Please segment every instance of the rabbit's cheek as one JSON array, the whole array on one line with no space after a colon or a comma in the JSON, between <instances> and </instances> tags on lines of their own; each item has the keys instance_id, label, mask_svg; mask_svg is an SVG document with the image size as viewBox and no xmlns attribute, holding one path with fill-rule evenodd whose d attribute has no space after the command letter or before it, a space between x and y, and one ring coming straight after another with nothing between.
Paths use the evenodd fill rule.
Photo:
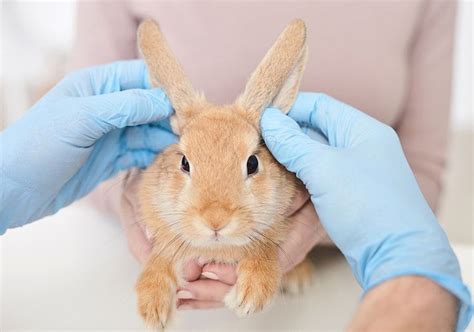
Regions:
<instances>
[{"instance_id":1,"label":"rabbit's cheek","mask_svg":"<svg viewBox=\"0 0 474 332\"><path fill-rule=\"evenodd\" d=\"M245 223L243 224L241 219L234 218L226 227L219 231L219 236L222 243L230 245L241 246L247 245L251 241L251 237L252 229L249 225Z\"/></svg>"},{"instance_id":2,"label":"rabbit's cheek","mask_svg":"<svg viewBox=\"0 0 474 332\"><path fill-rule=\"evenodd\" d=\"M204 246L209 245L214 234L214 232L209 228L197 217L189 217L182 220L180 229L179 233L183 236L183 238L187 241L192 245L196 247L200 247Z\"/></svg>"}]
</instances>

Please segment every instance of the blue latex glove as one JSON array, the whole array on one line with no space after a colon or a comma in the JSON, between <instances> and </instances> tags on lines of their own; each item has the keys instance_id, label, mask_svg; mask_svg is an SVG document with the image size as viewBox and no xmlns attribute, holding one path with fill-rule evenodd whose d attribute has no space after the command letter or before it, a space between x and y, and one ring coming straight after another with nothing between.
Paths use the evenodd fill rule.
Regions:
<instances>
[{"instance_id":1,"label":"blue latex glove","mask_svg":"<svg viewBox=\"0 0 474 332\"><path fill-rule=\"evenodd\" d=\"M445 234L423 196L405 157L397 135L392 128L351 107L325 95L313 93L300 93L288 117L275 109L266 109L261 121L262 134L268 147L276 159L303 181L317 210L322 224L328 234L347 259L355 276L365 291L389 279L404 275L420 275L431 279L458 297L461 304L458 329L462 330L467 326L472 315L471 297L468 289L462 283L459 265ZM327 138L328 144L313 140L303 133L297 122L314 128Z\"/></svg>"},{"instance_id":2,"label":"blue latex glove","mask_svg":"<svg viewBox=\"0 0 474 332\"><path fill-rule=\"evenodd\" d=\"M157 153L175 141L175 136L155 122L167 118L172 112L172 107L161 89L147 89L148 74L142 60L118 62L72 73L65 78L46 95L21 119L0 133L0 235L8 228L19 226L53 213L87 194L102 181L111 177L119 171L134 167L145 167L154 159Z\"/></svg>"}]
</instances>

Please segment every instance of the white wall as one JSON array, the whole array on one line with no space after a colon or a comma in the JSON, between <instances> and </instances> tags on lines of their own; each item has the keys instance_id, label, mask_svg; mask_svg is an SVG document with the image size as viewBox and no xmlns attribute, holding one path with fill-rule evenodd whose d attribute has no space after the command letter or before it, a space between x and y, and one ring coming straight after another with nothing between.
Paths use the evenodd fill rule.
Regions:
<instances>
[{"instance_id":1,"label":"white wall","mask_svg":"<svg viewBox=\"0 0 474 332\"><path fill-rule=\"evenodd\" d=\"M56 80L64 74L67 56L73 43L75 24L75 11L76 5L75 1L32 1L10 0L1 2L1 39L2 45L0 75L0 80L4 90L4 94L1 101L2 109L0 116L0 128L12 122L28 109L31 104L35 92L52 79Z\"/></svg>"},{"instance_id":2,"label":"white wall","mask_svg":"<svg viewBox=\"0 0 474 332\"><path fill-rule=\"evenodd\" d=\"M463 1L459 3L459 8L457 20L457 30L455 42L455 50L453 91L452 110L452 123L455 128L474 129L474 113L472 101L473 95L473 87L472 83L473 71L473 53L472 49L473 43L473 23L472 19L474 11L474 1Z\"/></svg>"}]
</instances>

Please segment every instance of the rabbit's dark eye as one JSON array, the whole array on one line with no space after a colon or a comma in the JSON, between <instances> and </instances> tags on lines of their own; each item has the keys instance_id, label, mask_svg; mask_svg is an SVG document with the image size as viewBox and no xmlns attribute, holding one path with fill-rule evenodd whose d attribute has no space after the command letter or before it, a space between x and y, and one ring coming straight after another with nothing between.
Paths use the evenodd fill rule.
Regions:
<instances>
[{"instance_id":1,"label":"rabbit's dark eye","mask_svg":"<svg viewBox=\"0 0 474 332\"><path fill-rule=\"evenodd\" d=\"M189 163L184 155L183 156L181 162L181 168L184 172L189 173L190 171L190 167Z\"/></svg>"},{"instance_id":2,"label":"rabbit's dark eye","mask_svg":"<svg viewBox=\"0 0 474 332\"><path fill-rule=\"evenodd\" d=\"M247 163L247 175L251 175L257 172L258 168L258 160L256 156L254 155L252 155L248 158Z\"/></svg>"}]
</instances>

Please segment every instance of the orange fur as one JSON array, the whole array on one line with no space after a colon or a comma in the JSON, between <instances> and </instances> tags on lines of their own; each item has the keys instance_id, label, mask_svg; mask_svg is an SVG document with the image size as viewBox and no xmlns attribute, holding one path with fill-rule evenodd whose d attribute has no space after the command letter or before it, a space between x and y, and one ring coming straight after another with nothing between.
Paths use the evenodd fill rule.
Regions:
<instances>
[{"instance_id":1,"label":"orange fur","mask_svg":"<svg viewBox=\"0 0 474 332\"><path fill-rule=\"evenodd\" d=\"M292 270L287 273L283 275L282 281L282 285L281 289L283 293L293 295L297 295L303 292L305 288L309 287L311 283L314 272L314 266L311 260L307 256L302 262L295 266Z\"/></svg>"},{"instance_id":2,"label":"orange fur","mask_svg":"<svg viewBox=\"0 0 474 332\"><path fill-rule=\"evenodd\" d=\"M237 103L248 109L254 117L254 121L258 124L261 112L267 107L271 105L287 113L296 98L307 59L306 32L306 28L303 21L298 19L291 22L280 35L272 47L267 53L259 65L250 78L242 95L238 98Z\"/></svg>"},{"instance_id":3,"label":"orange fur","mask_svg":"<svg viewBox=\"0 0 474 332\"><path fill-rule=\"evenodd\" d=\"M305 42L306 30L302 21L296 20L287 27L250 79L244 93L234 105L216 106L209 103L199 94L195 93L166 43L156 23L148 20L139 27L139 46L150 70L152 81L166 91L176 111L174 130L181 135L178 143L168 147L142 175L139 194L141 216L154 244L152 255L137 284L139 311L150 326L165 326L171 316L175 302L175 290L184 284L179 273L183 261L200 257L216 262L237 264L238 281L225 300L227 306L242 315L263 309L276 294L282 279L277 257L278 249L288 230L288 220L284 217L294 197L297 179L277 163L261 141L258 120L264 107L274 102L288 111L296 96L303 72L307 51ZM246 163L250 155L256 155L259 162L259 171L247 178ZM190 163L190 174L181 171L181 160L184 155Z\"/></svg>"},{"instance_id":4,"label":"orange fur","mask_svg":"<svg viewBox=\"0 0 474 332\"><path fill-rule=\"evenodd\" d=\"M164 328L171 317L175 307L174 299L174 295L176 291L177 279L174 267L170 260L157 255L155 255L148 261L144 271L137 282L136 289L138 297L138 303L139 313L146 318L146 322L152 327L159 327Z\"/></svg>"}]
</instances>

